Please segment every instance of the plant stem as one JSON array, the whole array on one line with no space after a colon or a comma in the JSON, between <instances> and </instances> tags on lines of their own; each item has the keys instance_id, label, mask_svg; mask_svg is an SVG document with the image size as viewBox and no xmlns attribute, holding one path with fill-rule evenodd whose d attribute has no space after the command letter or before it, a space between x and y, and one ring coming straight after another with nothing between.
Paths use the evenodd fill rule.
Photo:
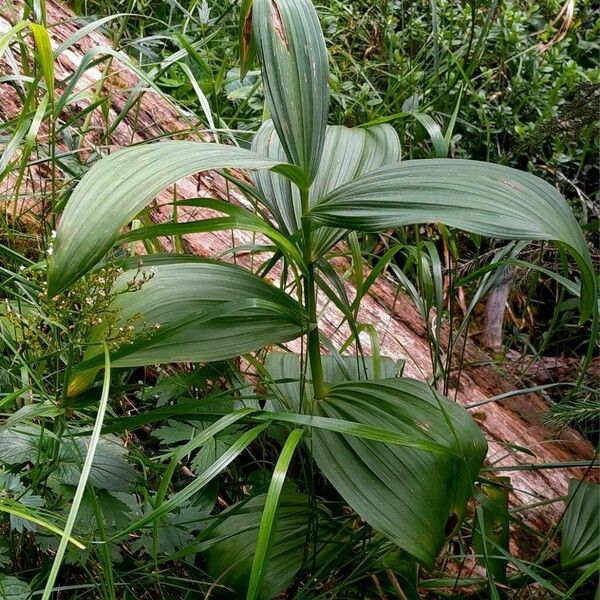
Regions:
<instances>
[{"instance_id":1,"label":"plant stem","mask_svg":"<svg viewBox=\"0 0 600 600\"><path fill-rule=\"evenodd\" d=\"M303 218L302 224L303 232L303 249L304 257L307 267L307 274L304 280L305 307L308 317L308 333L307 338L309 363L311 372L314 397L315 401L321 399L325 396L325 389L321 356L317 315L317 307L314 271L314 262L311 250L311 229L310 222ZM300 189L302 213L304 216L308 211L308 189Z\"/></svg>"},{"instance_id":2,"label":"plant stem","mask_svg":"<svg viewBox=\"0 0 600 600\"><path fill-rule=\"evenodd\" d=\"M319 333L316 310L316 294L314 280L314 264L308 264L308 273L305 282L305 302L308 315L308 353L313 385L314 397L315 401L321 399L325 396L325 390L322 364L320 348Z\"/></svg>"}]
</instances>

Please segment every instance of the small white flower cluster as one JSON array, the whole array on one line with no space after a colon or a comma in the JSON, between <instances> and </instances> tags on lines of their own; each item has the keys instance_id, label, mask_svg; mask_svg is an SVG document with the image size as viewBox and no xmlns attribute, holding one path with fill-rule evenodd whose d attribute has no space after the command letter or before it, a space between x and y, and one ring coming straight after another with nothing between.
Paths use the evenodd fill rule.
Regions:
<instances>
[{"instance_id":1,"label":"small white flower cluster","mask_svg":"<svg viewBox=\"0 0 600 600\"><path fill-rule=\"evenodd\" d=\"M56 238L57 234L56 230L52 230L51 233L51 240L48 246L47 250L47 254L48 256L52 256L53 252L53 242Z\"/></svg>"}]
</instances>

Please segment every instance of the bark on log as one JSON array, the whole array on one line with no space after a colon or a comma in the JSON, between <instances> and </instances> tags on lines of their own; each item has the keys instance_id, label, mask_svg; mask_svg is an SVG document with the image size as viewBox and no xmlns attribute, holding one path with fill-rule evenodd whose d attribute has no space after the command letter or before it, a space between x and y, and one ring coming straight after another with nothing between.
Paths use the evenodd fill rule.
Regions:
<instances>
[{"instance_id":1,"label":"bark on log","mask_svg":"<svg viewBox=\"0 0 600 600\"><path fill-rule=\"evenodd\" d=\"M533 462L540 464L592 459L594 455L591 445L572 429L551 430L541 421L547 406L540 397L532 394L524 394L498 402L483 404L470 411L484 431L489 443L488 464L516 468L502 473L512 478L511 504L524 510L519 514L531 526L543 532L556 522L564 507L561 502L530 508L526 506L565 495L569 479L582 477L583 469L563 468L548 470L518 470L519 466ZM98 110L94 114L82 157L97 151L96 144L118 147L146 140L167 137L201 138L201 123L185 117L166 99L148 87L120 61L114 60L109 77L103 80L102 64L88 68L75 86L74 94L94 89L101 81L101 94L110 101L109 123L115 123L133 94L137 109L128 111L106 141L100 136L107 126ZM373 324L378 331L381 353L396 359L406 359L405 375L424 380L430 376L431 364L425 325L409 299L399 292L393 281L381 278L361 304L360 322ZM489 357L468 340L458 388L450 391L462 405L467 406L513 390L517 387L505 377ZM159 196L157 205L172 202L174 192L180 198L204 196L244 203L244 198L217 173L202 173L184 180ZM110 41L97 32L92 32L63 53L56 61L57 94L61 94L69 77L76 71L86 53L99 46L110 47ZM232 244L242 246L253 242L252 235L242 232L188 235L185 239L188 250L199 255L213 257L231 248ZM45 164L29 167L27 178L19 191L18 207L21 213L31 210L39 198L47 198L51 190ZM47 9L53 46L57 47L78 29L78 22L68 9L54 0L47 0ZM321 324L326 335L338 346L349 334L347 327L339 327L340 314L321 297ZM20 101L12 85L0 83L0 118L8 119L20 114ZM15 178L13 173L0 182L0 200L9 210L15 195ZM16 18L8 6L0 9L0 35ZM73 101L66 110L72 117L89 103L89 97ZM169 206L159 206L152 213L154 220L161 221L172 217ZM179 219L201 219L207 213L197 209L188 209L179 213ZM250 267L251 258L240 251L234 258L239 263ZM348 282L347 289L350 298L354 295L353 285ZM65 175L59 183L67 186L70 182ZM365 335L363 346L369 350L369 339ZM42 129L39 137L47 136L49 131ZM533 455L520 451L516 447L526 448ZM4 71L7 63L0 64Z\"/></svg>"}]
</instances>

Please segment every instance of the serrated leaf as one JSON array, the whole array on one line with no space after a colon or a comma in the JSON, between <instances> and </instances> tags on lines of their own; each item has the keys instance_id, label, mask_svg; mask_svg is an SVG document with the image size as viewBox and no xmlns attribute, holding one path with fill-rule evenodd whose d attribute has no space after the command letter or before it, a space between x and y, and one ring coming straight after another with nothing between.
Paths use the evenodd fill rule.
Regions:
<instances>
[{"instance_id":1,"label":"serrated leaf","mask_svg":"<svg viewBox=\"0 0 600 600\"><path fill-rule=\"evenodd\" d=\"M317 172L324 142L329 105L328 78L329 74L327 50L316 12L310 0L254 0L252 7L253 32L262 68L265 95L272 119L289 161L305 170L310 184Z\"/></svg>"},{"instance_id":2,"label":"serrated leaf","mask_svg":"<svg viewBox=\"0 0 600 600\"><path fill-rule=\"evenodd\" d=\"M112 435L105 435L100 438L97 446L89 478L90 483L98 488L110 491L123 492L127 491L135 476L135 469L126 461L127 451L120 439ZM82 465L88 450L89 439L85 437L70 438L63 437L59 451L60 461L52 476L66 485L77 485L80 478Z\"/></svg>"},{"instance_id":3,"label":"serrated leaf","mask_svg":"<svg viewBox=\"0 0 600 600\"><path fill-rule=\"evenodd\" d=\"M11 498L27 508L41 508L46 504L42 496L34 495L32 491L26 489L19 476L15 474L0 472L0 495ZM37 527L31 521L22 518L15 514L10 514L10 525L12 529L18 532L26 531L36 531Z\"/></svg>"},{"instance_id":4,"label":"serrated leaf","mask_svg":"<svg viewBox=\"0 0 600 600\"><path fill-rule=\"evenodd\" d=\"M228 434L224 435L216 436L210 440L199 449L196 455L191 462L191 468L195 473L200 474L204 472L224 454L229 449L236 439L235 435Z\"/></svg>"},{"instance_id":5,"label":"serrated leaf","mask_svg":"<svg viewBox=\"0 0 600 600\"><path fill-rule=\"evenodd\" d=\"M477 234L491 237L532 240L551 240L567 247L580 267L584 284L581 299L582 318L587 318L596 306L596 286L594 273L586 241L572 212L565 200L552 186L531 174L506 167L483 162L453 159L408 160L379 169L340 187L324 197L309 213L309 217L317 224L364 231L376 231L412 224L438 222Z\"/></svg>"},{"instance_id":6,"label":"serrated leaf","mask_svg":"<svg viewBox=\"0 0 600 600\"><path fill-rule=\"evenodd\" d=\"M0 574L0 600L29 600L31 597L31 590L28 584L14 577Z\"/></svg>"},{"instance_id":7,"label":"serrated leaf","mask_svg":"<svg viewBox=\"0 0 600 600\"><path fill-rule=\"evenodd\" d=\"M110 492L100 489L94 491L96 504L105 530L110 531L114 531L127 526L130 522L135 512L132 508L132 503L136 502L135 496L118 492ZM87 494L82 500L79 510L77 520L77 529L80 537L87 535L93 535L98 531L98 526L95 505Z\"/></svg>"},{"instance_id":8,"label":"serrated leaf","mask_svg":"<svg viewBox=\"0 0 600 600\"><path fill-rule=\"evenodd\" d=\"M174 421L168 421L167 424L153 431L152 436L160 440L161 445L165 446L169 446L183 442L188 442L193 435L195 429L191 424Z\"/></svg>"},{"instance_id":9,"label":"serrated leaf","mask_svg":"<svg viewBox=\"0 0 600 600\"><path fill-rule=\"evenodd\" d=\"M45 506L45 501L41 496L35 495L29 490L19 497L18 502L28 508L40 508ZM30 531L36 531L37 529L36 525L29 521L21 518L16 515L11 515L10 520L11 528L18 532L21 532L25 530Z\"/></svg>"},{"instance_id":10,"label":"serrated leaf","mask_svg":"<svg viewBox=\"0 0 600 600\"><path fill-rule=\"evenodd\" d=\"M27 462L35 463L38 456L38 449L39 437L41 429L37 426L25 425L20 425L13 429L0 431L0 461L5 463L11 465Z\"/></svg>"}]
</instances>

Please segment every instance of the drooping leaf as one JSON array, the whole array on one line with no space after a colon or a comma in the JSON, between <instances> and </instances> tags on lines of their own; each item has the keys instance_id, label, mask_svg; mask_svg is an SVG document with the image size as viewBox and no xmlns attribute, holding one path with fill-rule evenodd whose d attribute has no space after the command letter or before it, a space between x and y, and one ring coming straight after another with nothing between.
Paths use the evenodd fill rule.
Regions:
<instances>
[{"instance_id":1,"label":"drooping leaf","mask_svg":"<svg viewBox=\"0 0 600 600\"><path fill-rule=\"evenodd\" d=\"M342 185L383 166L399 161L401 156L400 140L395 130L390 125L380 125L368 128L349 128L341 126L327 126L323 152L317 174L309 192L309 206L314 206L324 196ZM260 171L253 174L254 181L266 200L269 209L282 231L288 234L292 234L301 228L301 203L299 191L289 180L275 173ZM279 162L285 160L285 153L273 123L270 119L263 124L253 139L252 149L257 153ZM337 228L322 228L315 232L313 243L313 253L316 257L320 256L334 244L344 232Z\"/></svg>"},{"instance_id":2,"label":"drooping leaf","mask_svg":"<svg viewBox=\"0 0 600 600\"><path fill-rule=\"evenodd\" d=\"M250 151L231 146L187 141L167 141L159 143L132 147L121 150L97 162L84 176L73 192L62 215L48 269L48 293L52 297L66 288L95 265L117 240L120 230L164 189L181 179L199 171L224 168L265 169L276 167L276 162L261 157Z\"/></svg>"},{"instance_id":3,"label":"drooping leaf","mask_svg":"<svg viewBox=\"0 0 600 600\"><path fill-rule=\"evenodd\" d=\"M476 424L462 407L430 389L426 384L408 379L390 378L367 381L348 381L331 385L325 398L311 405L316 414L393 430L420 439L424 438L448 448L448 455L372 441L314 428L312 438L312 451L317 465L342 496L363 519L425 565L430 567L446 539L463 517L468 499L472 494L472 485L486 453L486 443ZM299 359L297 355L277 353L269 355L265 366L276 379L300 379ZM330 356L324 358L325 380L330 383L344 379L342 371ZM287 399L295 396L294 405L298 400L298 383L278 383L277 387ZM355 359L346 360L346 369L358 371Z\"/></svg>"},{"instance_id":4,"label":"drooping leaf","mask_svg":"<svg viewBox=\"0 0 600 600\"><path fill-rule=\"evenodd\" d=\"M303 329L302 310L297 302L277 288L267 283L244 269L233 265L191 257L164 255L144 258L142 268L128 270L118 277L113 290L115 297L110 306L117 316L114 330L133 328L132 343L125 343L113 353L113 366L139 366L172 362L208 362L228 359L266 346L291 340L301 335ZM69 385L69 395L76 395L89 386L102 364L98 345L90 347L87 359ZM97 342L108 334L106 322L92 333L92 341ZM126 291L134 281L143 282L137 291Z\"/></svg>"},{"instance_id":5,"label":"drooping leaf","mask_svg":"<svg viewBox=\"0 0 600 600\"><path fill-rule=\"evenodd\" d=\"M232 229L256 232L261 234L273 241L279 250L286 256L291 258L297 265L302 266L303 258L297 247L283 234L274 228L266 221L254 213L242 207L224 201L209 199L192 199L179 202L180 206L192 206L200 208L206 208L222 213L227 216L173 223L165 223L134 229L121 237L119 241L123 243L155 237L170 235L184 235L189 233L218 231Z\"/></svg>"},{"instance_id":6,"label":"drooping leaf","mask_svg":"<svg viewBox=\"0 0 600 600\"><path fill-rule=\"evenodd\" d=\"M314 457L324 474L361 517L425 564L431 566L446 538L463 518L467 502L472 493L472 484L485 457L486 443L475 423L461 407L432 391L422 383L404 379L341 384L332 388L327 397L318 407L326 416L356 420L379 426L393 427L401 431L424 433L433 441L447 444L449 449L464 455L464 462L448 456L390 446L378 447L377 443L344 437L334 433L320 431L315 434Z\"/></svg>"},{"instance_id":7,"label":"drooping leaf","mask_svg":"<svg viewBox=\"0 0 600 600\"><path fill-rule=\"evenodd\" d=\"M379 169L340 187L326 196L308 214L316 224L366 231L376 231L417 223L438 222L481 235L511 239L552 240L567 247L579 265L584 283L581 304L583 319L589 316L596 302L595 279L588 248L580 227L564 198L549 184L528 173L495 164L455 159L409 160Z\"/></svg>"},{"instance_id":8,"label":"drooping leaf","mask_svg":"<svg viewBox=\"0 0 600 600\"><path fill-rule=\"evenodd\" d=\"M598 558L600 550L600 484L576 480L570 480L569 485L567 505L562 524L562 535L560 551L560 563L563 568L567 568L573 564L583 565L591 563Z\"/></svg>"},{"instance_id":9,"label":"drooping leaf","mask_svg":"<svg viewBox=\"0 0 600 600\"><path fill-rule=\"evenodd\" d=\"M311 0L254 0L252 8L253 32L262 68L264 88L270 113L289 162L302 168L306 172L309 184L317 173L324 142L329 105L328 77L329 73L327 51L317 15Z\"/></svg>"}]
</instances>

